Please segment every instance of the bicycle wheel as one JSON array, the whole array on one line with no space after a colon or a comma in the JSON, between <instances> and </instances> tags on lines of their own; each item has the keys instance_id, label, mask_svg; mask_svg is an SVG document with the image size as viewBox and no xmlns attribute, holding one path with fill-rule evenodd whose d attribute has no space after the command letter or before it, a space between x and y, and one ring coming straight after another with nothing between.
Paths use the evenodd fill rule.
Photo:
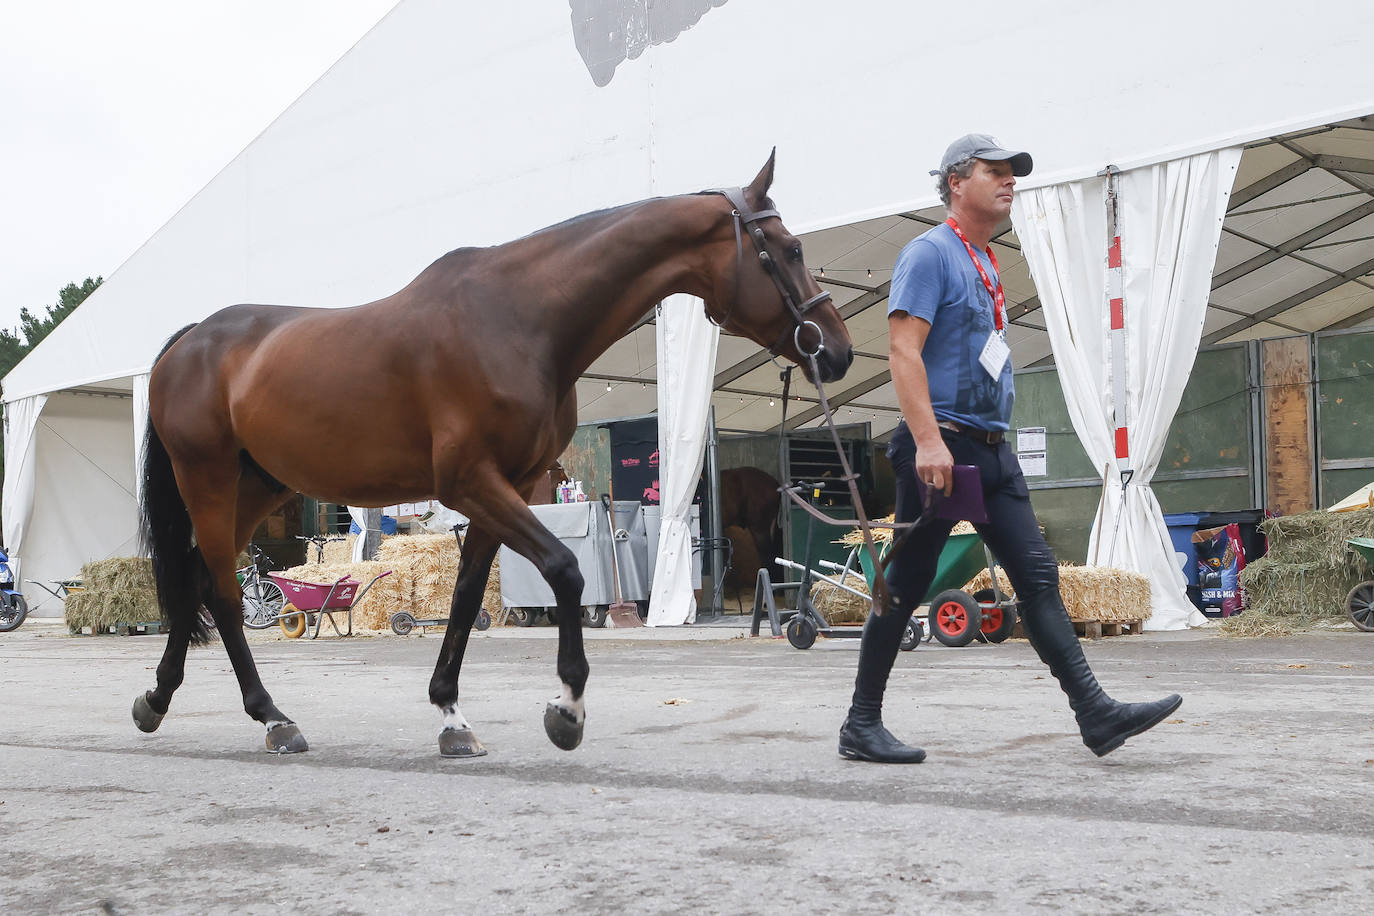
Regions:
<instances>
[{"instance_id":1,"label":"bicycle wheel","mask_svg":"<svg viewBox=\"0 0 1374 916\"><path fill-rule=\"evenodd\" d=\"M286 603L284 594L279 586L271 580L259 580L255 587L253 583L245 583L242 602L245 626L254 629L266 629L276 622ZM256 596L252 593L256 590Z\"/></svg>"}]
</instances>

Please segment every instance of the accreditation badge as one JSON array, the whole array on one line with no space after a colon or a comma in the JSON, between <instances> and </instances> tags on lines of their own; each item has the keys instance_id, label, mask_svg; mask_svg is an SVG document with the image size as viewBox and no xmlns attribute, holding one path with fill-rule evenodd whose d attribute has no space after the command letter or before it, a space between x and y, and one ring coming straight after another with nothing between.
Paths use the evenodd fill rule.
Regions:
<instances>
[{"instance_id":1,"label":"accreditation badge","mask_svg":"<svg viewBox=\"0 0 1374 916\"><path fill-rule=\"evenodd\" d=\"M989 336L979 358L980 363L992 379L999 379L1009 357L1009 347L1001 333L994 330Z\"/></svg>"}]
</instances>

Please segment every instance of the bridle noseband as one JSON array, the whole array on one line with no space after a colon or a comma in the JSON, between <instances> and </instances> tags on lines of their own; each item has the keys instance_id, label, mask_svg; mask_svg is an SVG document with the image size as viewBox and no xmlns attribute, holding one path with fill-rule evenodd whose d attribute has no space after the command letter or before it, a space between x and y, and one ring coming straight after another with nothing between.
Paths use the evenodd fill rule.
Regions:
<instances>
[{"instance_id":1,"label":"bridle noseband","mask_svg":"<svg viewBox=\"0 0 1374 916\"><path fill-rule=\"evenodd\" d=\"M790 331L792 341L798 353L805 357L814 358L824 349L824 336L819 324L804 317L810 310L831 298L829 292L823 290L816 295L802 301L801 292L781 270L767 249L766 236L757 224L767 218L780 217L775 209L752 210L748 205L742 187L711 190L731 202L737 252L734 301L720 320L708 314L708 319L721 327L727 322L739 296L740 274L742 270L742 229L749 234L757 250L761 266L772 279L780 294L784 304L794 319L794 327L784 330L768 352L776 357L785 345ZM808 352L802 348L800 336L803 327L808 325L816 331L817 339L815 349Z\"/></svg>"}]
</instances>

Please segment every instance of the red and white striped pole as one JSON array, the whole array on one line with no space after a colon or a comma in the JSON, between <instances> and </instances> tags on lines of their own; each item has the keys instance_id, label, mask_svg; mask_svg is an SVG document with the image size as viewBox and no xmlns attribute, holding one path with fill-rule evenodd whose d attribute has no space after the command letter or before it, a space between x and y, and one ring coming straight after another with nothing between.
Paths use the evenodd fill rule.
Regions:
<instances>
[{"instance_id":1,"label":"red and white striped pole","mask_svg":"<svg viewBox=\"0 0 1374 916\"><path fill-rule=\"evenodd\" d=\"M1120 220L1117 180L1120 170L1110 165L1099 174L1105 176L1107 231L1106 296L1109 314L1110 370L1112 374L1114 446L1116 461L1122 489L1122 502L1118 509L1107 560L1111 565L1125 511L1125 492L1133 473L1130 445L1127 387L1128 369L1126 318L1122 250L1122 231Z\"/></svg>"},{"instance_id":2,"label":"red and white striped pole","mask_svg":"<svg viewBox=\"0 0 1374 916\"><path fill-rule=\"evenodd\" d=\"M1104 171L1106 180L1107 236L1106 296L1109 314L1111 357L1111 370L1113 386L1113 415L1115 454L1119 471L1123 476L1123 486L1132 468L1129 444L1129 423L1127 389L1128 368L1121 231L1116 183L1119 170L1114 166L1108 166Z\"/></svg>"}]
</instances>

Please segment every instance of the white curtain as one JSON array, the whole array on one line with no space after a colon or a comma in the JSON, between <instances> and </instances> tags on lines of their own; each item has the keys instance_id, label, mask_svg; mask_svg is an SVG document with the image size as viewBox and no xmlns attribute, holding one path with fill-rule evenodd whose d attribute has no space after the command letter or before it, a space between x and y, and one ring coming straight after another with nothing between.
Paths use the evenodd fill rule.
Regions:
<instances>
[{"instance_id":1,"label":"white curtain","mask_svg":"<svg viewBox=\"0 0 1374 916\"><path fill-rule=\"evenodd\" d=\"M15 400L4 405L4 465L3 492L0 496L3 507L2 533L5 548L9 556L16 584L22 582L20 568L24 537L33 510L35 494L33 453L37 421L47 401L47 395L41 394Z\"/></svg>"},{"instance_id":2,"label":"white curtain","mask_svg":"<svg viewBox=\"0 0 1374 916\"><path fill-rule=\"evenodd\" d=\"M670 296L659 308L656 322L661 522L647 625L680 625L696 620L696 603L693 586L690 509L703 463L719 329L706 320L703 301L683 293Z\"/></svg>"},{"instance_id":3,"label":"white curtain","mask_svg":"<svg viewBox=\"0 0 1374 916\"><path fill-rule=\"evenodd\" d=\"M1111 465L1101 517L1095 521L1088 547L1089 562L1141 572L1150 580L1152 614L1145 626L1159 630L1179 629L1204 621L1186 595L1185 581L1150 484L1198 349L1223 218L1242 151L1237 148L1198 155L1117 174L1118 234L1121 239L1125 337L1125 418L1116 411L1114 383L1123 367L1113 366L1107 288L1107 222L1104 177L1019 192L1011 215L1041 300L1061 384L1074 429L1096 469ZM1117 462L1115 428L1122 421L1128 428L1129 462Z\"/></svg>"},{"instance_id":4,"label":"white curtain","mask_svg":"<svg viewBox=\"0 0 1374 916\"><path fill-rule=\"evenodd\" d=\"M136 502L141 506L144 455L143 446L149 412L149 388L150 372L133 376L132 400L133 408L134 463L134 493Z\"/></svg>"},{"instance_id":5,"label":"white curtain","mask_svg":"<svg viewBox=\"0 0 1374 916\"><path fill-rule=\"evenodd\" d=\"M352 550L351 562L356 563L363 562L368 524L367 509L362 507L347 506L352 521L360 529Z\"/></svg>"}]
</instances>

